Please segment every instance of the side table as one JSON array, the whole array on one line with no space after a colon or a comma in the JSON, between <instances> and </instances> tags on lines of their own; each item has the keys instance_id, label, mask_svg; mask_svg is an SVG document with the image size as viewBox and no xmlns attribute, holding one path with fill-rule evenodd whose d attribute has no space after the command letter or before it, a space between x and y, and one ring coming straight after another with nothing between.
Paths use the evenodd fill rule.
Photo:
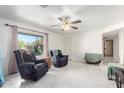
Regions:
<instances>
[{"instance_id":1,"label":"side table","mask_svg":"<svg viewBox=\"0 0 124 93\"><path fill-rule=\"evenodd\" d=\"M49 70L51 67L51 58L49 57L43 57L42 59L46 60L44 61L47 62Z\"/></svg>"}]
</instances>

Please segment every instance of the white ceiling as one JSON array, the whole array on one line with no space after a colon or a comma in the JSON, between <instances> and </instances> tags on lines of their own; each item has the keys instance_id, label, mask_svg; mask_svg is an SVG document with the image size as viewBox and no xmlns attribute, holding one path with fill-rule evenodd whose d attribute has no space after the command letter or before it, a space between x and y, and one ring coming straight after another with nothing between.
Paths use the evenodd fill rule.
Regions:
<instances>
[{"instance_id":1,"label":"white ceiling","mask_svg":"<svg viewBox=\"0 0 124 93\"><path fill-rule=\"evenodd\" d=\"M120 28L113 31L110 31L103 34L103 37L109 37L114 38L118 37L119 33L124 30L124 28Z\"/></svg>"},{"instance_id":2,"label":"white ceiling","mask_svg":"<svg viewBox=\"0 0 124 93\"><path fill-rule=\"evenodd\" d=\"M96 30L104 28L115 24L119 22L124 21L124 6L116 6L112 5L108 6L101 6L95 5L89 6L81 5L83 6L76 5L78 6L64 5L53 6L49 5L48 7L44 8L41 7L37 5L26 5L8 6L2 6L1 4L0 9L0 17L5 18L16 21L21 22L32 25L43 28L44 29L57 32L61 32L60 29L62 27L50 27L50 25L59 24L61 24L59 20L57 18L64 15L71 16L72 20L76 20L79 19L83 21L81 22L83 23L75 25L79 27L78 31L83 31ZM70 32L76 32L72 29L68 30L70 31L66 31L63 33Z\"/></svg>"}]
</instances>

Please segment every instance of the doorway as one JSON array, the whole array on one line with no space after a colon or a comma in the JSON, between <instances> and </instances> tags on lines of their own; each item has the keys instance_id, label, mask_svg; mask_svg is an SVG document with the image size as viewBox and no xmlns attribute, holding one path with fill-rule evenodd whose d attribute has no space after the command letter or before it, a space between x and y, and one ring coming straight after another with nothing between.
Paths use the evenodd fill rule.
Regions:
<instances>
[{"instance_id":1,"label":"doorway","mask_svg":"<svg viewBox=\"0 0 124 93\"><path fill-rule=\"evenodd\" d=\"M105 40L104 43L104 57L113 57L113 40Z\"/></svg>"},{"instance_id":2,"label":"doorway","mask_svg":"<svg viewBox=\"0 0 124 93\"><path fill-rule=\"evenodd\" d=\"M118 31L113 31L105 33L103 35L103 55L104 59L103 57L103 63L107 64L111 62L114 63L118 63L119 61L119 40Z\"/></svg>"}]
</instances>

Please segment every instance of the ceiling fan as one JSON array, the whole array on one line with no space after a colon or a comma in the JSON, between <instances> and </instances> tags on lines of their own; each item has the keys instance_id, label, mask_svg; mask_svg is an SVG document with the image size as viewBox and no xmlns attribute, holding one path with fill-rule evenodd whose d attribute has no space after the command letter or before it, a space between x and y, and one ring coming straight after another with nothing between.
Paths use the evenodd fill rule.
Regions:
<instances>
[{"instance_id":1,"label":"ceiling fan","mask_svg":"<svg viewBox=\"0 0 124 93\"><path fill-rule=\"evenodd\" d=\"M58 17L58 21L59 19L62 24L58 25L50 25L51 27L62 26L61 32L62 31L64 31L71 28L76 30L77 29L79 28L73 25L79 23L81 23L81 20L79 20L71 21L71 17L67 16L61 16L63 17Z\"/></svg>"}]
</instances>

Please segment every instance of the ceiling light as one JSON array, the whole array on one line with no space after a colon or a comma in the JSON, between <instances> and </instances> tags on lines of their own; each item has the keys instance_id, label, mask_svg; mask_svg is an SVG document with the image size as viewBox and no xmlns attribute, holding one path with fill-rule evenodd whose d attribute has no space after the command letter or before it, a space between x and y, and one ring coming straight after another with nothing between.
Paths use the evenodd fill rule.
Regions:
<instances>
[{"instance_id":1,"label":"ceiling light","mask_svg":"<svg viewBox=\"0 0 124 93\"><path fill-rule=\"evenodd\" d=\"M62 25L62 28L65 30L71 29L70 28L69 24L67 25Z\"/></svg>"}]
</instances>

